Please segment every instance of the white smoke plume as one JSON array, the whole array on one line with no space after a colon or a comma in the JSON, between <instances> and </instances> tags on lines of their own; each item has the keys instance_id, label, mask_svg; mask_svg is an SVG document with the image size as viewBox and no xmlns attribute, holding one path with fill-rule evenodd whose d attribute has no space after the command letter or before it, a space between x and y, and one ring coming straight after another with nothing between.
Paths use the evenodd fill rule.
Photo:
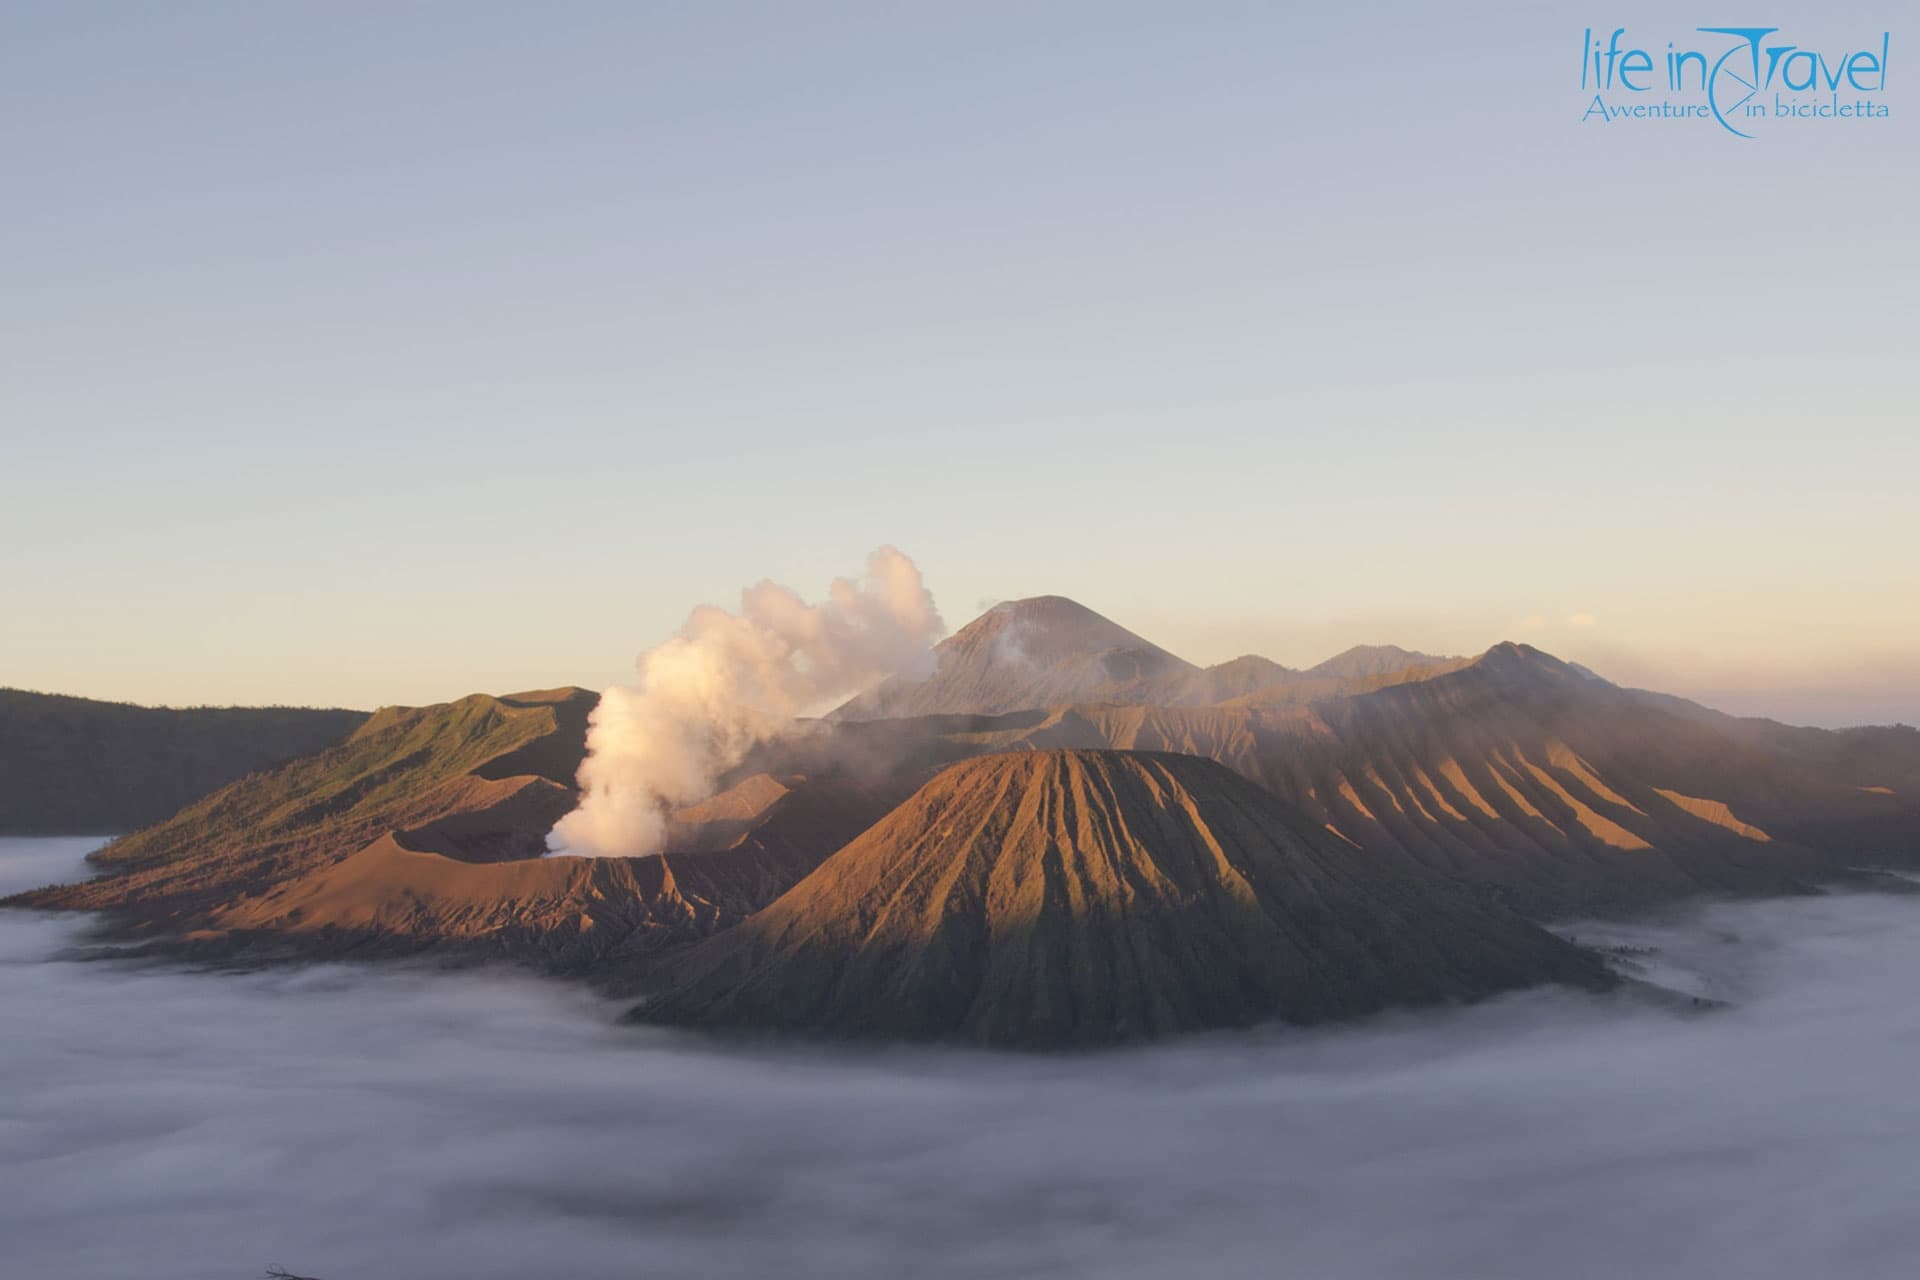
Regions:
<instances>
[{"instance_id":1,"label":"white smoke plume","mask_svg":"<svg viewBox=\"0 0 1920 1280\"><path fill-rule=\"evenodd\" d=\"M863 578L834 580L824 602L809 605L787 587L766 580L744 591L738 613L707 605L696 609L674 637L638 658L639 683L606 689L589 725L587 757L579 773L582 803L548 834L552 851L607 856L643 856L663 848L669 810L711 796L720 775L755 745L791 731L795 717L850 695L889 675L928 675L934 666L931 647L944 633L944 624L913 560L885 545L870 555Z\"/></svg>"}]
</instances>

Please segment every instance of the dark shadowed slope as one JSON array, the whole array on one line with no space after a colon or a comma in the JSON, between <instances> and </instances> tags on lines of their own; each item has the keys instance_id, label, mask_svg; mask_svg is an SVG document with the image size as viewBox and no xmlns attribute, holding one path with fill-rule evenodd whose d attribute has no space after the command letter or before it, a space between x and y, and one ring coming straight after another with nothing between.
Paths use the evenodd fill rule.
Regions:
<instances>
[{"instance_id":1,"label":"dark shadowed slope","mask_svg":"<svg viewBox=\"0 0 1920 1280\"><path fill-rule=\"evenodd\" d=\"M1199 669L1073 601L1057 596L1044 596L998 604L936 647L936 673L922 682L895 678L850 701L833 714L839 719L876 719L938 714L992 714L1078 702L1129 702L1170 700Z\"/></svg>"},{"instance_id":2,"label":"dark shadowed slope","mask_svg":"<svg viewBox=\"0 0 1920 1280\"><path fill-rule=\"evenodd\" d=\"M250 708L154 708L0 688L0 834L95 834L131 830L160 820L202 796L245 775L320 749L341 739L367 719L366 712L282 707Z\"/></svg>"},{"instance_id":3,"label":"dark shadowed slope","mask_svg":"<svg viewBox=\"0 0 1920 1280\"><path fill-rule=\"evenodd\" d=\"M1521 919L1416 871L1388 867L1347 848L1259 787L1218 764L1189 756L1094 751L1037 751L989 756L950 767L764 911L679 958L640 1016L673 1022L1033 1046L1087 1045L1279 1018L1304 1022L1359 1014L1395 1004L1466 998L1549 980L1601 982L1592 958Z\"/></svg>"}]
</instances>

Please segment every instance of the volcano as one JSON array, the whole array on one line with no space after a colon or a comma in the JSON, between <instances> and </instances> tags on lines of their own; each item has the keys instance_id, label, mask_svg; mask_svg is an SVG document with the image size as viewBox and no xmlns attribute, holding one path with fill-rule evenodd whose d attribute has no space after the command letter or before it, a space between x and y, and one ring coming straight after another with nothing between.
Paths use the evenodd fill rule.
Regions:
<instances>
[{"instance_id":1,"label":"volcano","mask_svg":"<svg viewBox=\"0 0 1920 1280\"><path fill-rule=\"evenodd\" d=\"M862 720L937 714L990 714L1083 702L1154 703L1174 700L1201 669L1078 603L1060 596L1042 596L999 604L935 647L936 672L924 681L897 677L850 701L834 713L837 719Z\"/></svg>"},{"instance_id":2,"label":"volcano","mask_svg":"<svg viewBox=\"0 0 1920 1280\"><path fill-rule=\"evenodd\" d=\"M669 1022L1031 1047L1084 1046L1273 1020L1312 1022L1400 1005L1477 997L1552 980L1593 986L1605 980L1595 959L1494 903L1397 867L1389 872L1233 770L1194 756L1097 750L1046 750L991 755L951 766L765 909L680 957L638 1017Z\"/></svg>"},{"instance_id":3,"label":"volcano","mask_svg":"<svg viewBox=\"0 0 1920 1280\"><path fill-rule=\"evenodd\" d=\"M1406 650L1358 650L1303 673L1252 655L1203 670L1068 599L1041 596L996 607L946 641L932 679L879 687L828 719L756 746L707 798L669 814L668 848L647 860L544 858L547 830L574 805L594 693L568 688L380 710L335 746L244 777L94 854L95 879L20 893L0 905L90 911L106 936L222 962L419 953L516 960L650 998L646 1015L681 1022L1028 1045L1094 1044L1269 1019L1308 1021L1397 1004L1467 997L1556 976L1592 977L1581 957L1525 922L1643 910L1693 896L1802 893L1865 868L1920 866L1920 731L1898 726L1830 731L1733 718L1673 697L1623 688L1524 644L1438 662Z\"/></svg>"}]
</instances>

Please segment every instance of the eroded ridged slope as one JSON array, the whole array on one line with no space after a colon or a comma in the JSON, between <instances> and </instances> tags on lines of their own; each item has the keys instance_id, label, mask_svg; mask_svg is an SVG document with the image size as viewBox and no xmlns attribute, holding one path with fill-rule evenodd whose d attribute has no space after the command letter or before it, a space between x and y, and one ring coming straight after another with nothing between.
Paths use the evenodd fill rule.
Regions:
<instances>
[{"instance_id":1,"label":"eroded ridged slope","mask_svg":"<svg viewBox=\"0 0 1920 1280\"><path fill-rule=\"evenodd\" d=\"M1780 737L1730 731L1725 718L1688 714L1595 679L1536 650L1506 644L1459 669L1360 696L1332 699L1304 708L1075 707L1030 725L980 726L970 737L1004 750L1022 746L1169 750L1207 756L1258 782L1342 839L1381 859L1497 890L1521 910L1542 917L1625 909L1696 893L1762 893L1800 891L1862 862L1909 860L1920 853L1915 773L1897 751L1903 731L1872 731L1870 741L1888 750L1841 752L1850 736L1808 729Z\"/></svg>"},{"instance_id":2,"label":"eroded ridged slope","mask_svg":"<svg viewBox=\"0 0 1920 1280\"><path fill-rule=\"evenodd\" d=\"M990 756L952 766L766 909L679 959L642 1015L667 1021L1032 1046L1086 1045L1278 1018L1304 1022L1358 1014L1390 1005L1472 997L1546 980L1598 981L1599 969L1587 956L1516 916L1416 872L1393 871L1340 845L1261 788L1214 762L1188 756L1102 751L1037 751Z\"/></svg>"}]
</instances>

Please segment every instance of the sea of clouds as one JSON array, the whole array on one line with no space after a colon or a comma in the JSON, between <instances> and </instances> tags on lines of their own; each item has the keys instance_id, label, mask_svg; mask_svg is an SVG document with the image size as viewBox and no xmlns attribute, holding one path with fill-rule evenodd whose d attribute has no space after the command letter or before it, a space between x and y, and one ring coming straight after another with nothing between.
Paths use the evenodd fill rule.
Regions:
<instances>
[{"instance_id":1,"label":"sea of clouds","mask_svg":"<svg viewBox=\"0 0 1920 1280\"><path fill-rule=\"evenodd\" d=\"M1657 951L1649 971L1730 1006L1709 1014L1548 990L1449 1013L1391 1017L1346 1030L1211 1037L1148 1050L1061 1057L721 1047L688 1035L616 1025L617 1010L580 989L515 974L335 966L235 975L67 958L78 922L0 911L0 1230L6 1274L104 1280L245 1280L274 1263L323 1280L667 1276L1528 1277L1910 1277L1919 1272L1920 1020L1920 896L1851 894L1710 908L1607 934ZM0 841L0 889L66 876L87 841Z\"/></svg>"}]
</instances>

